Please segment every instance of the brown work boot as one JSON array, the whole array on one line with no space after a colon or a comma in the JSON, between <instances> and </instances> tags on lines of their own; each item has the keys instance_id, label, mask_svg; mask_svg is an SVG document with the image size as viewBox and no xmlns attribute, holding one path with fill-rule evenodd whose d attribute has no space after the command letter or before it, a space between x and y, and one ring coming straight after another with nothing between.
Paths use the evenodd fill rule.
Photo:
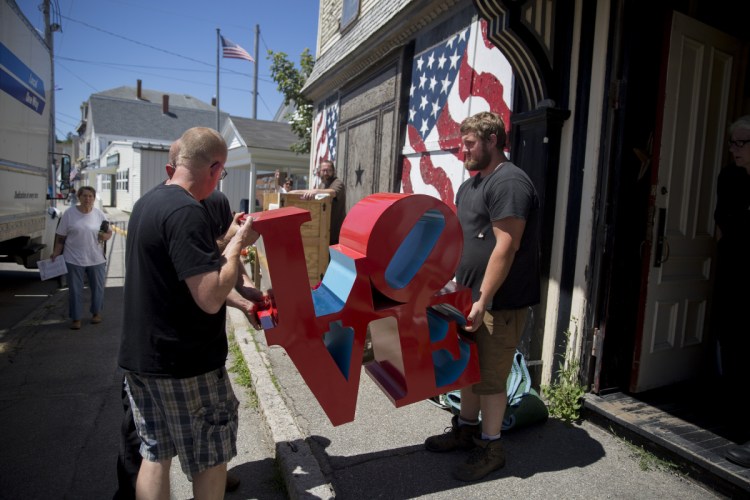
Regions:
<instances>
[{"instance_id":1,"label":"brown work boot","mask_svg":"<svg viewBox=\"0 0 750 500\"><path fill-rule=\"evenodd\" d=\"M468 450L474 448L475 444L472 438L478 434L480 427L478 423L473 425L459 425L458 416L453 416L451 423L451 427L446 428L443 434L432 436L426 439L425 444L426 449L433 452L444 452L456 450Z\"/></svg>"},{"instance_id":2,"label":"brown work boot","mask_svg":"<svg viewBox=\"0 0 750 500\"><path fill-rule=\"evenodd\" d=\"M226 477L225 492L232 492L237 490L240 485L240 478L233 474L228 472Z\"/></svg>"},{"instance_id":3,"label":"brown work boot","mask_svg":"<svg viewBox=\"0 0 750 500\"><path fill-rule=\"evenodd\" d=\"M505 455L503 450L502 443L500 439L489 441L483 440L475 437L474 442L477 447L471 453L467 461L454 469L453 476L457 479L463 481L475 481L481 479L490 473L505 466Z\"/></svg>"}]
</instances>

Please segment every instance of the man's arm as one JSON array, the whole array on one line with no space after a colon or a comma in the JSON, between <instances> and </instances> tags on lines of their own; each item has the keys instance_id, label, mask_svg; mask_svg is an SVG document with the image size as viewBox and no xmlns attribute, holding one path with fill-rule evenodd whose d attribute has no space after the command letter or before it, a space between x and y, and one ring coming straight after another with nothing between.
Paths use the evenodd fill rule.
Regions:
<instances>
[{"instance_id":1,"label":"man's arm","mask_svg":"<svg viewBox=\"0 0 750 500\"><path fill-rule=\"evenodd\" d=\"M259 304L263 302L264 296L260 290L255 287L244 265L242 265L239 272L237 282L235 286L235 289L241 296L250 301Z\"/></svg>"},{"instance_id":2,"label":"man's arm","mask_svg":"<svg viewBox=\"0 0 750 500\"><path fill-rule=\"evenodd\" d=\"M239 212L233 215L233 219L228 228L226 232L217 239L217 244L221 252L223 252L228 244L237 232L240 226L239 220L244 214L244 212Z\"/></svg>"},{"instance_id":3,"label":"man's arm","mask_svg":"<svg viewBox=\"0 0 750 500\"><path fill-rule=\"evenodd\" d=\"M209 314L216 314L224 304L229 293L234 288L241 266L240 255L241 249L251 244L258 239L259 234L252 229L252 223L249 218L238 230L228 243L223 253L223 263L218 271L209 272L189 277L185 280L193 298L199 307Z\"/></svg>"},{"instance_id":4,"label":"man's arm","mask_svg":"<svg viewBox=\"0 0 750 500\"><path fill-rule=\"evenodd\" d=\"M233 307L243 312L248 320L255 329L261 329L261 326L257 320L255 314L257 307L256 302L247 299L240 294L236 289L232 289L227 297L226 302L227 306ZM262 300L262 293L261 298Z\"/></svg>"},{"instance_id":5,"label":"man's arm","mask_svg":"<svg viewBox=\"0 0 750 500\"><path fill-rule=\"evenodd\" d=\"M519 249L526 223L524 219L509 217L493 222L493 232L496 242L488 262L480 288L480 295L478 300L472 304L471 310L467 318L469 324L465 329L469 331L476 331L481 325L483 321L483 316L488 304L502 285L510 270L516 253Z\"/></svg>"},{"instance_id":6,"label":"man's arm","mask_svg":"<svg viewBox=\"0 0 750 500\"><path fill-rule=\"evenodd\" d=\"M239 270L235 287L229 292L226 302L227 306L233 307L242 311L255 328L261 328L257 321L254 312L257 308L257 304L261 304L264 299L263 293L255 288L250 278L244 265L240 262ZM222 252L237 232L241 226L238 220L245 214L241 212L234 215L233 220L226 233L221 236L217 239L217 244Z\"/></svg>"},{"instance_id":7,"label":"man's arm","mask_svg":"<svg viewBox=\"0 0 750 500\"><path fill-rule=\"evenodd\" d=\"M338 197L340 193L344 191L344 186L343 181L336 177L328 188L319 188L304 190L294 190L289 192L292 194L301 194L303 199L310 199L314 198L318 194L325 194L329 195L334 199Z\"/></svg>"},{"instance_id":8,"label":"man's arm","mask_svg":"<svg viewBox=\"0 0 750 500\"><path fill-rule=\"evenodd\" d=\"M299 190L293 190L288 193L291 194L297 194L302 195L302 199L310 199L314 198L317 194L325 194L329 195L333 198L337 197L336 196L336 191L332 189L324 188L315 188L317 189Z\"/></svg>"}]
</instances>

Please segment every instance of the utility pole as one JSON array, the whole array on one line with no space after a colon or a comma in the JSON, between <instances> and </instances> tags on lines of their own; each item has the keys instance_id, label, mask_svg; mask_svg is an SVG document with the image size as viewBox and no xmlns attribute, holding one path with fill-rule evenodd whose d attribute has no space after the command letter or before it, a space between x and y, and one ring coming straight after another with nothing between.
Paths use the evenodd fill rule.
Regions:
<instances>
[{"instance_id":1,"label":"utility pole","mask_svg":"<svg viewBox=\"0 0 750 500\"><path fill-rule=\"evenodd\" d=\"M217 42L216 65L217 70L216 77L216 128L217 132L221 133L220 124L220 109L219 90L220 84L219 75L221 43L221 37L219 28L216 29L217 37Z\"/></svg>"},{"instance_id":2,"label":"utility pole","mask_svg":"<svg viewBox=\"0 0 750 500\"><path fill-rule=\"evenodd\" d=\"M258 84L258 53L259 37L260 29L257 23L255 29L254 54L254 71L253 94L253 109L252 118L255 119L257 118L257 102L258 90L257 92Z\"/></svg>"},{"instance_id":3,"label":"utility pole","mask_svg":"<svg viewBox=\"0 0 750 500\"><path fill-rule=\"evenodd\" d=\"M252 117L255 121L257 117L257 93L258 71L258 50L260 29L258 24L255 25L254 56L253 98ZM248 213L252 213L255 212L256 187L257 179L257 167L254 159L251 160L250 173L250 188Z\"/></svg>"},{"instance_id":4,"label":"utility pole","mask_svg":"<svg viewBox=\"0 0 750 500\"><path fill-rule=\"evenodd\" d=\"M60 24L51 24L50 19L50 0L44 0L42 6L44 21L44 36L45 42L49 49L51 65L50 70L50 83L48 103L49 116L48 155L48 165L53 166L55 163L56 133L55 124L55 81L54 42L53 32L61 30ZM51 168L51 176L50 183L53 187L52 197L54 199L57 193L56 168Z\"/></svg>"}]
</instances>

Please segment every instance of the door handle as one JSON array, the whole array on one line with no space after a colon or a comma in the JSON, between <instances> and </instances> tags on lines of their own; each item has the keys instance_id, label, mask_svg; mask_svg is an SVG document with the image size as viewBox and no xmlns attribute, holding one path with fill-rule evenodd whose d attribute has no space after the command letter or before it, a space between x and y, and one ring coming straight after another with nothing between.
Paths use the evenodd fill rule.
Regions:
<instances>
[{"instance_id":1,"label":"door handle","mask_svg":"<svg viewBox=\"0 0 750 500\"><path fill-rule=\"evenodd\" d=\"M660 208L659 210L657 228L657 233L655 249L654 267L659 267L669 259L669 247L668 242L665 236L666 216L666 208Z\"/></svg>"}]
</instances>

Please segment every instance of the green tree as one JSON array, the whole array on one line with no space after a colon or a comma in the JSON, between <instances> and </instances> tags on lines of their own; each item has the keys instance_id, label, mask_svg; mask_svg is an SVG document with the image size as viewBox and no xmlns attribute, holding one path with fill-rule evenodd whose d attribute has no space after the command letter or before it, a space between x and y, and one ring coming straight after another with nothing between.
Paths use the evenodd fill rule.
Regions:
<instances>
[{"instance_id":1,"label":"green tree","mask_svg":"<svg viewBox=\"0 0 750 500\"><path fill-rule=\"evenodd\" d=\"M302 96L301 91L314 66L314 59L309 50L305 48L300 57L300 68L296 67L288 58L287 53L268 51L268 57L271 61L271 76L277 84L277 88L284 96L284 105L293 104L295 108L294 112L288 113L284 117L290 121L292 131L299 137L300 141L292 145L290 149L295 152L305 154L310 152L313 109L312 102Z\"/></svg>"}]
</instances>

